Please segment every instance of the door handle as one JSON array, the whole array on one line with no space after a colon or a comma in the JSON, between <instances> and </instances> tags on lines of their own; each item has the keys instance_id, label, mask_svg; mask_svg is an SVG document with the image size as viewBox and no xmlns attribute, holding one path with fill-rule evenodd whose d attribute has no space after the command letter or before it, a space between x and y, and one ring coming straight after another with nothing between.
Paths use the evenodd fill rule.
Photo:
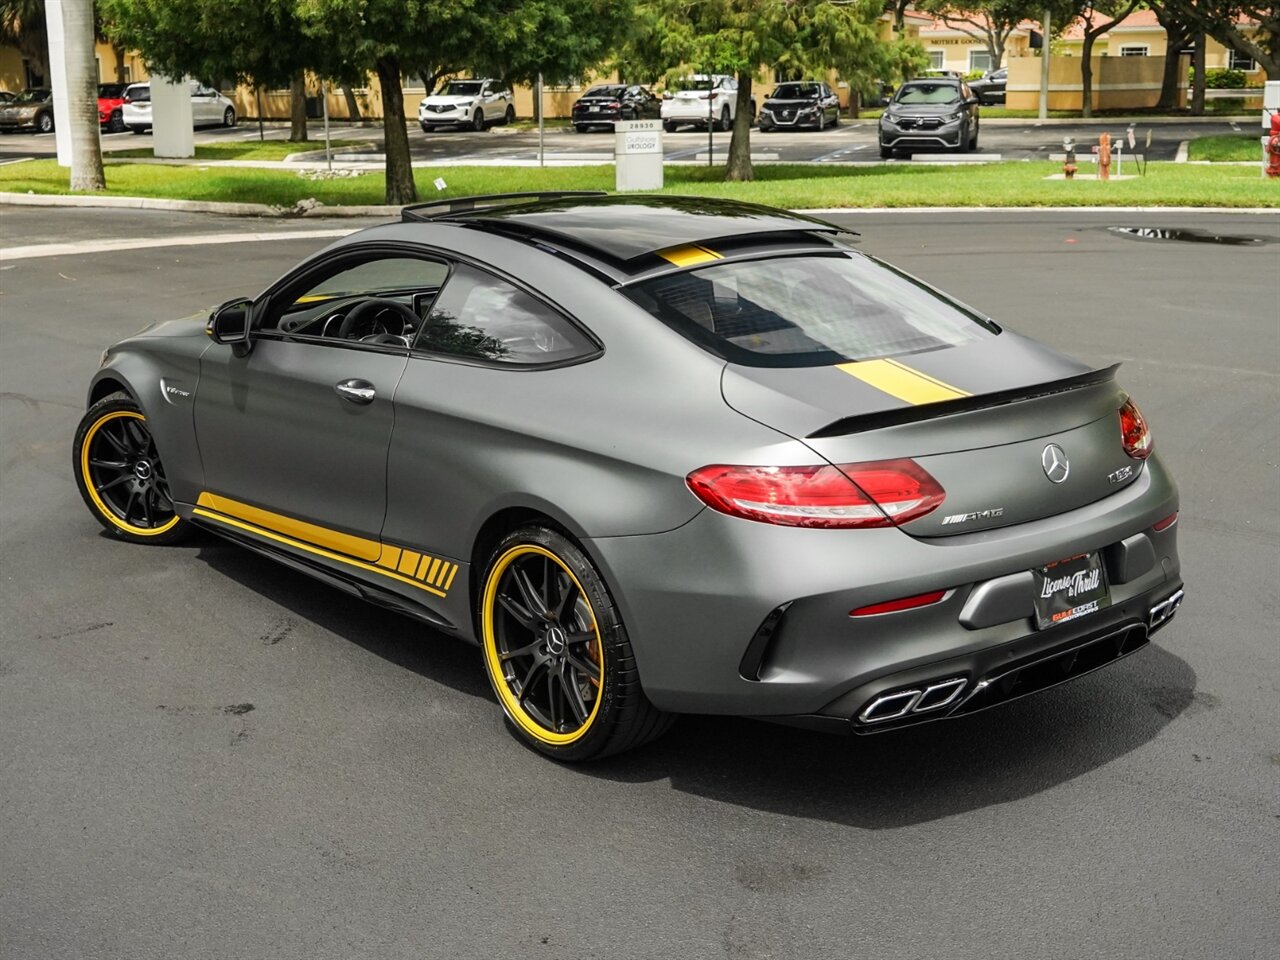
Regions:
<instances>
[{"instance_id":1,"label":"door handle","mask_svg":"<svg viewBox=\"0 0 1280 960\"><path fill-rule=\"evenodd\" d=\"M376 393L374 386L370 382L360 379L347 379L337 383L334 388L338 395L349 402L361 405L369 404L375 399Z\"/></svg>"}]
</instances>

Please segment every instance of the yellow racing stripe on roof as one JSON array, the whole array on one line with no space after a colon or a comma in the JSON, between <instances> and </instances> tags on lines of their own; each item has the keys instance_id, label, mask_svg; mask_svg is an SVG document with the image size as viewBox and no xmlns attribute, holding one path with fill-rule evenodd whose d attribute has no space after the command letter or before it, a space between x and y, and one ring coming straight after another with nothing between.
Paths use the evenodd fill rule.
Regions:
<instances>
[{"instance_id":1,"label":"yellow racing stripe on roof","mask_svg":"<svg viewBox=\"0 0 1280 960\"><path fill-rule=\"evenodd\" d=\"M912 405L920 405L969 397L970 393L939 380L892 359L878 359L865 361L838 364L837 368L879 390Z\"/></svg>"},{"instance_id":2,"label":"yellow racing stripe on roof","mask_svg":"<svg viewBox=\"0 0 1280 960\"><path fill-rule=\"evenodd\" d=\"M696 245L686 245L658 251L658 255L679 267L687 267L723 259L721 255L707 248Z\"/></svg>"}]
</instances>

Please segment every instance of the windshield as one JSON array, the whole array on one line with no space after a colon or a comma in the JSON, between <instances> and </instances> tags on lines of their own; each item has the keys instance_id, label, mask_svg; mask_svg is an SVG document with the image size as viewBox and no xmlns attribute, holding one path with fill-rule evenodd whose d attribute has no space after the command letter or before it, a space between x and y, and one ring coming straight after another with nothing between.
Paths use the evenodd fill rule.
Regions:
<instances>
[{"instance_id":1,"label":"windshield","mask_svg":"<svg viewBox=\"0 0 1280 960\"><path fill-rule=\"evenodd\" d=\"M591 87L584 96L589 97L606 97L619 98L624 95L626 88L623 86L602 86Z\"/></svg>"},{"instance_id":2,"label":"windshield","mask_svg":"<svg viewBox=\"0 0 1280 960\"><path fill-rule=\"evenodd\" d=\"M101 84L98 88L98 98L111 99L122 98L126 85L122 84Z\"/></svg>"},{"instance_id":3,"label":"windshield","mask_svg":"<svg viewBox=\"0 0 1280 960\"><path fill-rule=\"evenodd\" d=\"M46 89L31 89L18 94L14 99L13 103L25 103L42 102L50 97L50 91Z\"/></svg>"},{"instance_id":4,"label":"windshield","mask_svg":"<svg viewBox=\"0 0 1280 960\"><path fill-rule=\"evenodd\" d=\"M770 98L775 99L812 99L820 96L820 88L815 84L788 83L781 85L775 89Z\"/></svg>"},{"instance_id":5,"label":"windshield","mask_svg":"<svg viewBox=\"0 0 1280 960\"><path fill-rule=\"evenodd\" d=\"M959 102L960 98L959 88L953 84L918 83L903 86L894 97L894 102L905 104L946 104Z\"/></svg>"},{"instance_id":6,"label":"windshield","mask_svg":"<svg viewBox=\"0 0 1280 960\"><path fill-rule=\"evenodd\" d=\"M962 344L994 336L998 327L911 277L862 254L835 254L733 262L659 277L623 290L629 297L661 321L717 356L735 363L764 367L814 366L900 355Z\"/></svg>"},{"instance_id":7,"label":"windshield","mask_svg":"<svg viewBox=\"0 0 1280 960\"><path fill-rule=\"evenodd\" d=\"M476 96L480 95L482 88L482 82L478 81L454 81L449 83L443 94L447 96Z\"/></svg>"}]
</instances>

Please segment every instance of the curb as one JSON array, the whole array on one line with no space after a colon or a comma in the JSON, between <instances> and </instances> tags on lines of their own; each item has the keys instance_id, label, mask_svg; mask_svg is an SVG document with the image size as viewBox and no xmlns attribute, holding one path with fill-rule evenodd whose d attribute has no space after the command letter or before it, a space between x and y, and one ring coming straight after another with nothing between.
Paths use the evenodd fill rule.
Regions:
<instances>
[{"instance_id":1,"label":"curb","mask_svg":"<svg viewBox=\"0 0 1280 960\"><path fill-rule=\"evenodd\" d=\"M58 206L164 210L174 212L205 213L248 217L305 218L400 217L402 207L397 205L334 206L302 201L290 208L263 204L177 200L139 197L93 196L72 196L48 194L17 194L0 192L0 205L47 207ZM1260 215L1280 213L1280 208L1261 207L1113 206L1022 206L878 207L796 208L794 212L829 215L872 213L986 213L1017 212L1033 209L1037 211L1146 213L1167 212Z\"/></svg>"}]
</instances>

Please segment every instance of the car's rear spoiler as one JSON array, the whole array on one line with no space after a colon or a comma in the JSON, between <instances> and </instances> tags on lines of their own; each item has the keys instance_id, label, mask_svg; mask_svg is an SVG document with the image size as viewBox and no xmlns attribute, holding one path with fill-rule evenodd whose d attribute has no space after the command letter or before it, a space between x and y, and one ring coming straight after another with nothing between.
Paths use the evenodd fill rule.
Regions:
<instances>
[{"instance_id":1,"label":"car's rear spoiler","mask_svg":"<svg viewBox=\"0 0 1280 960\"><path fill-rule=\"evenodd\" d=\"M808 440L847 435L1025 401L1080 389L1114 380L1121 364L1117 364L1058 380L968 397L842 418L808 435Z\"/></svg>"}]
</instances>

